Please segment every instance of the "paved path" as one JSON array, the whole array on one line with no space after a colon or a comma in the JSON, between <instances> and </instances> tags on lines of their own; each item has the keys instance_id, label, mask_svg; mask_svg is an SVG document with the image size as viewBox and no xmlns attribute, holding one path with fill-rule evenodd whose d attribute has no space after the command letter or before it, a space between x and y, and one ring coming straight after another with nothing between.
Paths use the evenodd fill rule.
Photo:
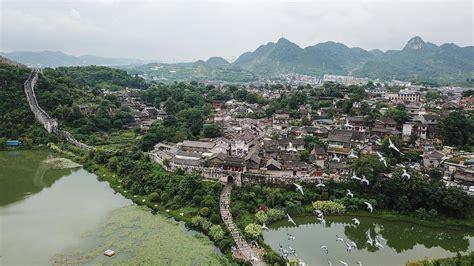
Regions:
<instances>
[{"instance_id":1,"label":"paved path","mask_svg":"<svg viewBox=\"0 0 474 266\"><path fill-rule=\"evenodd\" d=\"M238 253L236 257L238 257L250 262L254 265L266 265L260 255L263 251L256 248L252 249L245 239L241 235L234 223L232 217L229 206L232 187L232 183L226 183L221 193L220 198L220 210L221 216L224 222L231 234L234 240L237 245ZM252 254L259 261L252 261L251 258Z\"/></svg>"}]
</instances>

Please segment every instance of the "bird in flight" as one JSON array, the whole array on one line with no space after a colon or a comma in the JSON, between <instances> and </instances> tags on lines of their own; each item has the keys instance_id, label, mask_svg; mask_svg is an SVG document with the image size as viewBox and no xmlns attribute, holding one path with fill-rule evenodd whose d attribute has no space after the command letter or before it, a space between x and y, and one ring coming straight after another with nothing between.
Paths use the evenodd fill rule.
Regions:
<instances>
[{"instance_id":1,"label":"bird in flight","mask_svg":"<svg viewBox=\"0 0 474 266\"><path fill-rule=\"evenodd\" d=\"M390 138L389 139L389 146L388 146L389 148L394 150L398 152L403 155L403 154L394 144Z\"/></svg>"}]
</instances>

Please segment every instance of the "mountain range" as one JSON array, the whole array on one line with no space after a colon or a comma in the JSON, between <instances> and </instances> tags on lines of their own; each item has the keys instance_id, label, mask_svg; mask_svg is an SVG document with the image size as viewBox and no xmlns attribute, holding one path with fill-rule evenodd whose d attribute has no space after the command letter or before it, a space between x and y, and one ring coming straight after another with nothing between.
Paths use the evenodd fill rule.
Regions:
<instances>
[{"instance_id":1,"label":"mountain range","mask_svg":"<svg viewBox=\"0 0 474 266\"><path fill-rule=\"evenodd\" d=\"M108 58L91 55L72 56L59 51L14 51L16 52L0 53L0 56L8 58L16 62L30 66L50 67L69 66L83 66L90 65L113 66L124 65L143 64L151 62L137 59L117 58Z\"/></svg>"},{"instance_id":2,"label":"mountain range","mask_svg":"<svg viewBox=\"0 0 474 266\"><path fill-rule=\"evenodd\" d=\"M124 59L115 59L92 56L72 56L57 52L22 52L0 53L0 55L27 65L56 66L83 65L107 65L111 66L132 65L124 68L132 74L141 74L160 80L218 80L240 82L257 80L258 78L275 76L280 74L295 73L321 77L325 74L350 75L375 79L390 80L394 79L410 81L429 82L441 84L467 84L472 85L474 81L474 46L460 47L452 43L438 45L424 41L418 36L410 39L401 50L393 50L383 51L376 49L368 51L357 47L350 48L344 44L330 41L303 48L284 38L260 46L254 51L244 53L231 63L221 57L212 57L205 61L199 60L195 62L174 64L154 63L145 64L142 60Z\"/></svg>"},{"instance_id":3,"label":"mountain range","mask_svg":"<svg viewBox=\"0 0 474 266\"><path fill-rule=\"evenodd\" d=\"M474 46L460 47L452 43L439 46L432 43L425 42L419 37L411 38L402 50L391 50L384 52L380 50L374 50L368 51L361 48L350 48L341 43L331 42L321 43L303 48L283 38L274 43L270 43L258 47L255 51L242 54L233 64L260 75L275 75L290 72L318 76L325 74L335 74L384 79L414 80L440 82L460 82L474 78Z\"/></svg>"}]
</instances>

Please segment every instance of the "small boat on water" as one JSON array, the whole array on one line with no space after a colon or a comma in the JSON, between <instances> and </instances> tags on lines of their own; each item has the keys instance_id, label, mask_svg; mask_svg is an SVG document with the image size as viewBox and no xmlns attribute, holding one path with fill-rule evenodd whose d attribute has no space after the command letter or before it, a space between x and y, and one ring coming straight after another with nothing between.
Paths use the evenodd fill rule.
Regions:
<instances>
[{"instance_id":1,"label":"small boat on water","mask_svg":"<svg viewBox=\"0 0 474 266\"><path fill-rule=\"evenodd\" d=\"M104 252L103 254L109 257L111 257L115 255L116 254L115 251L109 249L105 251Z\"/></svg>"}]
</instances>

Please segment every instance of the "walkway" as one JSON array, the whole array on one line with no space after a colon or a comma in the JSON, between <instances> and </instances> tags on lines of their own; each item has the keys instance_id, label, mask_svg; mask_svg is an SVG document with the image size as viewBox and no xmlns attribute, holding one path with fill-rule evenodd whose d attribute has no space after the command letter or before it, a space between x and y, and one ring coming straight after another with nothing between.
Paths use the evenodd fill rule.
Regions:
<instances>
[{"instance_id":1,"label":"walkway","mask_svg":"<svg viewBox=\"0 0 474 266\"><path fill-rule=\"evenodd\" d=\"M242 236L233 222L232 216L229 208L230 198L232 187L232 183L226 183L221 193L220 198L220 210L221 216L226 226L230 232L234 240L237 245L237 252L233 255L239 258L252 262L253 265L266 265L261 256L262 250L256 248L252 249L250 246ZM259 261L251 261L252 254Z\"/></svg>"}]
</instances>

